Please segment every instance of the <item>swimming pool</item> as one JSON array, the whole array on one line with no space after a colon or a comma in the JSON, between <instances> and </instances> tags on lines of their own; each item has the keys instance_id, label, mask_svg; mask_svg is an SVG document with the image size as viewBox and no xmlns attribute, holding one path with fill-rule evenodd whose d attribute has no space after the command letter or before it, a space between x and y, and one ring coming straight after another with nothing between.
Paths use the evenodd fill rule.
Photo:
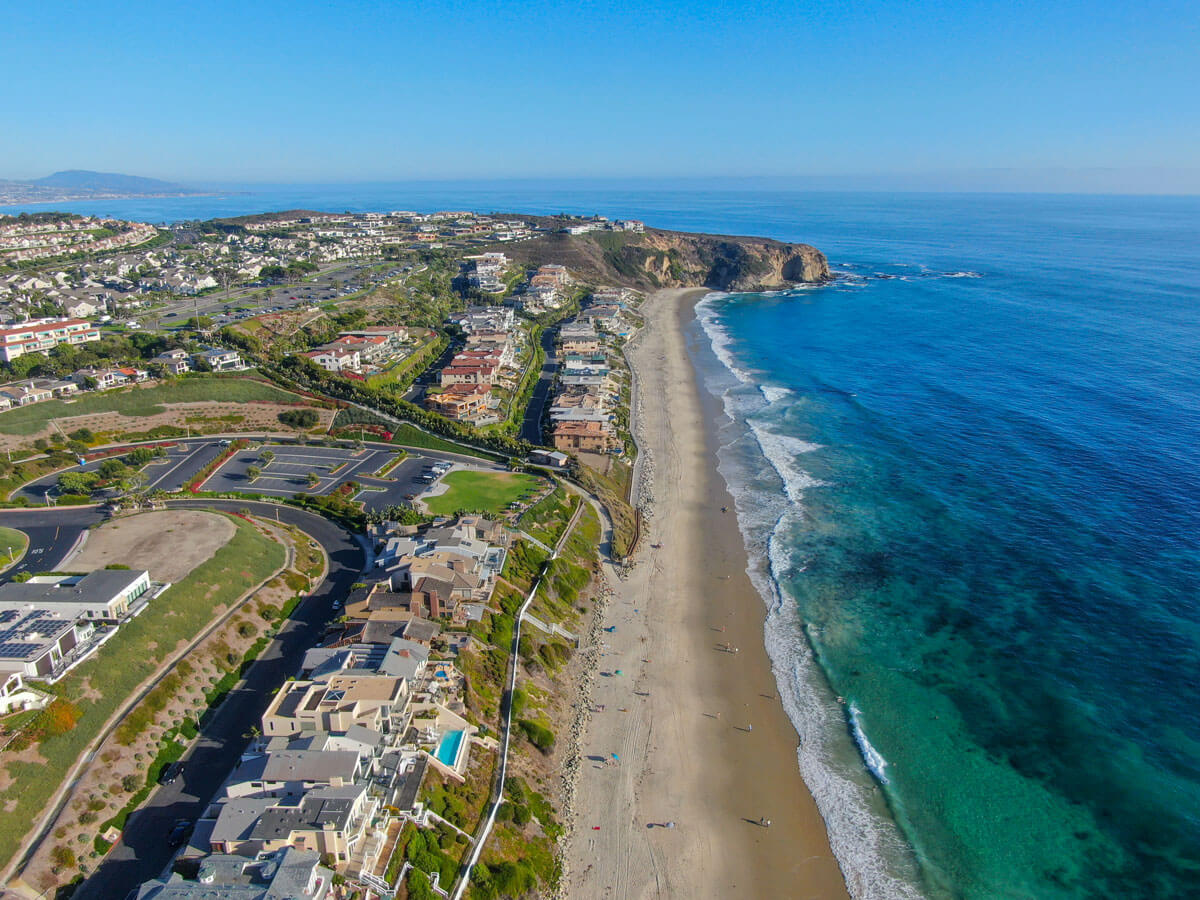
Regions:
<instances>
[{"instance_id":1,"label":"swimming pool","mask_svg":"<svg viewBox=\"0 0 1200 900\"><path fill-rule=\"evenodd\" d=\"M459 730L445 732L439 744L436 753L437 759L445 765L451 767L455 765L464 732Z\"/></svg>"}]
</instances>

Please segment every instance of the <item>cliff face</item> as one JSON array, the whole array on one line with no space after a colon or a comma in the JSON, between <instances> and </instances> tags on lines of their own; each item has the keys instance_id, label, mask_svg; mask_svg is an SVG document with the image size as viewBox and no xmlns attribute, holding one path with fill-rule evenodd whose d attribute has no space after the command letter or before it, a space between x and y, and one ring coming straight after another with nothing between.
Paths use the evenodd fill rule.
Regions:
<instances>
[{"instance_id":1,"label":"cliff face","mask_svg":"<svg viewBox=\"0 0 1200 900\"><path fill-rule=\"evenodd\" d=\"M495 247L521 261L533 263L559 262L584 279L639 288L703 286L725 291L776 290L798 282L821 282L831 278L826 256L808 244L790 244L764 238L711 235L648 229L644 234L617 232L595 232L574 236L555 232L518 245L499 245Z\"/></svg>"},{"instance_id":2,"label":"cliff face","mask_svg":"<svg viewBox=\"0 0 1200 900\"><path fill-rule=\"evenodd\" d=\"M652 231L641 236L642 241L626 244L617 251L627 262L640 261L641 268L655 276L663 286L681 286L700 285L720 290L746 291L781 288L795 282L819 282L829 279L830 273L826 257L814 247L804 244L790 244L762 238L731 237L673 232Z\"/></svg>"}]
</instances>

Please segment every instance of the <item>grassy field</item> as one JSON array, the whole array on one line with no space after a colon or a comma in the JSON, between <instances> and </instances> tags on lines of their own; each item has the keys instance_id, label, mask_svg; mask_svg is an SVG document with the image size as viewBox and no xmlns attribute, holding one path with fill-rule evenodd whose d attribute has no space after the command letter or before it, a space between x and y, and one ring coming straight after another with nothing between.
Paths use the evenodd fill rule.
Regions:
<instances>
[{"instance_id":1,"label":"grassy field","mask_svg":"<svg viewBox=\"0 0 1200 900\"><path fill-rule=\"evenodd\" d=\"M235 403L253 401L296 402L302 398L274 386L250 379L201 377L181 379L146 388L121 390L89 394L72 401L52 400L10 410L0 413L0 432L21 435L34 434L42 430L52 418L115 411L127 416L151 416L165 411L162 404L210 401Z\"/></svg>"},{"instance_id":2,"label":"grassy field","mask_svg":"<svg viewBox=\"0 0 1200 900\"><path fill-rule=\"evenodd\" d=\"M190 640L212 619L215 606L232 603L247 589L262 581L285 563L285 548L260 534L242 519L234 519L237 529L233 539L157 600L142 614L126 624L98 652L54 686L55 693L73 704L79 715L73 729L45 737L37 747L45 762L8 761L5 766L12 782L0 795L0 805L6 812L0 819L0 859L6 864L18 850L25 833L44 809L80 754L96 736L107 719L170 654L180 640Z\"/></svg>"},{"instance_id":3,"label":"grassy field","mask_svg":"<svg viewBox=\"0 0 1200 900\"><path fill-rule=\"evenodd\" d=\"M22 532L11 528L0 526L0 571L20 559L28 545L28 537Z\"/></svg>"},{"instance_id":4,"label":"grassy field","mask_svg":"<svg viewBox=\"0 0 1200 900\"><path fill-rule=\"evenodd\" d=\"M540 479L534 476L516 473L496 473L468 471L450 472L443 480L450 488L445 493L429 499L426 504L431 512L438 515L450 514L461 509L475 510L496 513L503 511L508 504L519 499L525 494L535 492L540 486Z\"/></svg>"}]
</instances>

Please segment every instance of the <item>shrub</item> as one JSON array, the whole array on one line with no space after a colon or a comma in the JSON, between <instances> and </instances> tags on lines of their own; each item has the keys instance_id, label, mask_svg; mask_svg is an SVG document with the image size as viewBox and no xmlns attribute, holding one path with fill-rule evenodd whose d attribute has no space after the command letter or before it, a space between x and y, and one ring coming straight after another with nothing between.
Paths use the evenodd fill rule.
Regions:
<instances>
[{"instance_id":1,"label":"shrub","mask_svg":"<svg viewBox=\"0 0 1200 900\"><path fill-rule=\"evenodd\" d=\"M280 422L291 427L308 429L316 426L320 420L318 413L309 407L281 412L278 416Z\"/></svg>"},{"instance_id":2,"label":"shrub","mask_svg":"<svg viewBox=\"0 0 1200 900\"><path fill-rule=\"evenodd\" d=\"M518 721L518 726L530 742L543 753L547 754L553 749L555 738L552 731L536 722L526 719L522 719Z\"/></svg>"}]
</instances>

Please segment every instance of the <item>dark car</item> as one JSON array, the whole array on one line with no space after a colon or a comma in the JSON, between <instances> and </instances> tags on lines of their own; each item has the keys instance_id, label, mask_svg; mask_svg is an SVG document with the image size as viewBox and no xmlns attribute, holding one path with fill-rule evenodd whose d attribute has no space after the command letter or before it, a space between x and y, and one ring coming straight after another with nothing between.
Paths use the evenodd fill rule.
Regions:
<instances>
[{"instance_id":1,"label":"dark car","mask_svg":"<svg viewBox=\"0 0 1200 900\"><path fill-rule=\"evenodd\" d=\"M159 777L158 782L161 786L173 783L182 772L183 765L179 762L173 762L164 768Z\"/></svg>"},{"instance_id":2,"label":"dark car","mask_svg":"<svg viewBox=\"0 0 1200 900\"><path fill-rule=\"evenodd\" d=\"M171 847L178 847L184 844L190 836L193 830L193 825L189 820L184 819L177 820L168 837L168 842Z\"/></svg>"}]
</instances>

